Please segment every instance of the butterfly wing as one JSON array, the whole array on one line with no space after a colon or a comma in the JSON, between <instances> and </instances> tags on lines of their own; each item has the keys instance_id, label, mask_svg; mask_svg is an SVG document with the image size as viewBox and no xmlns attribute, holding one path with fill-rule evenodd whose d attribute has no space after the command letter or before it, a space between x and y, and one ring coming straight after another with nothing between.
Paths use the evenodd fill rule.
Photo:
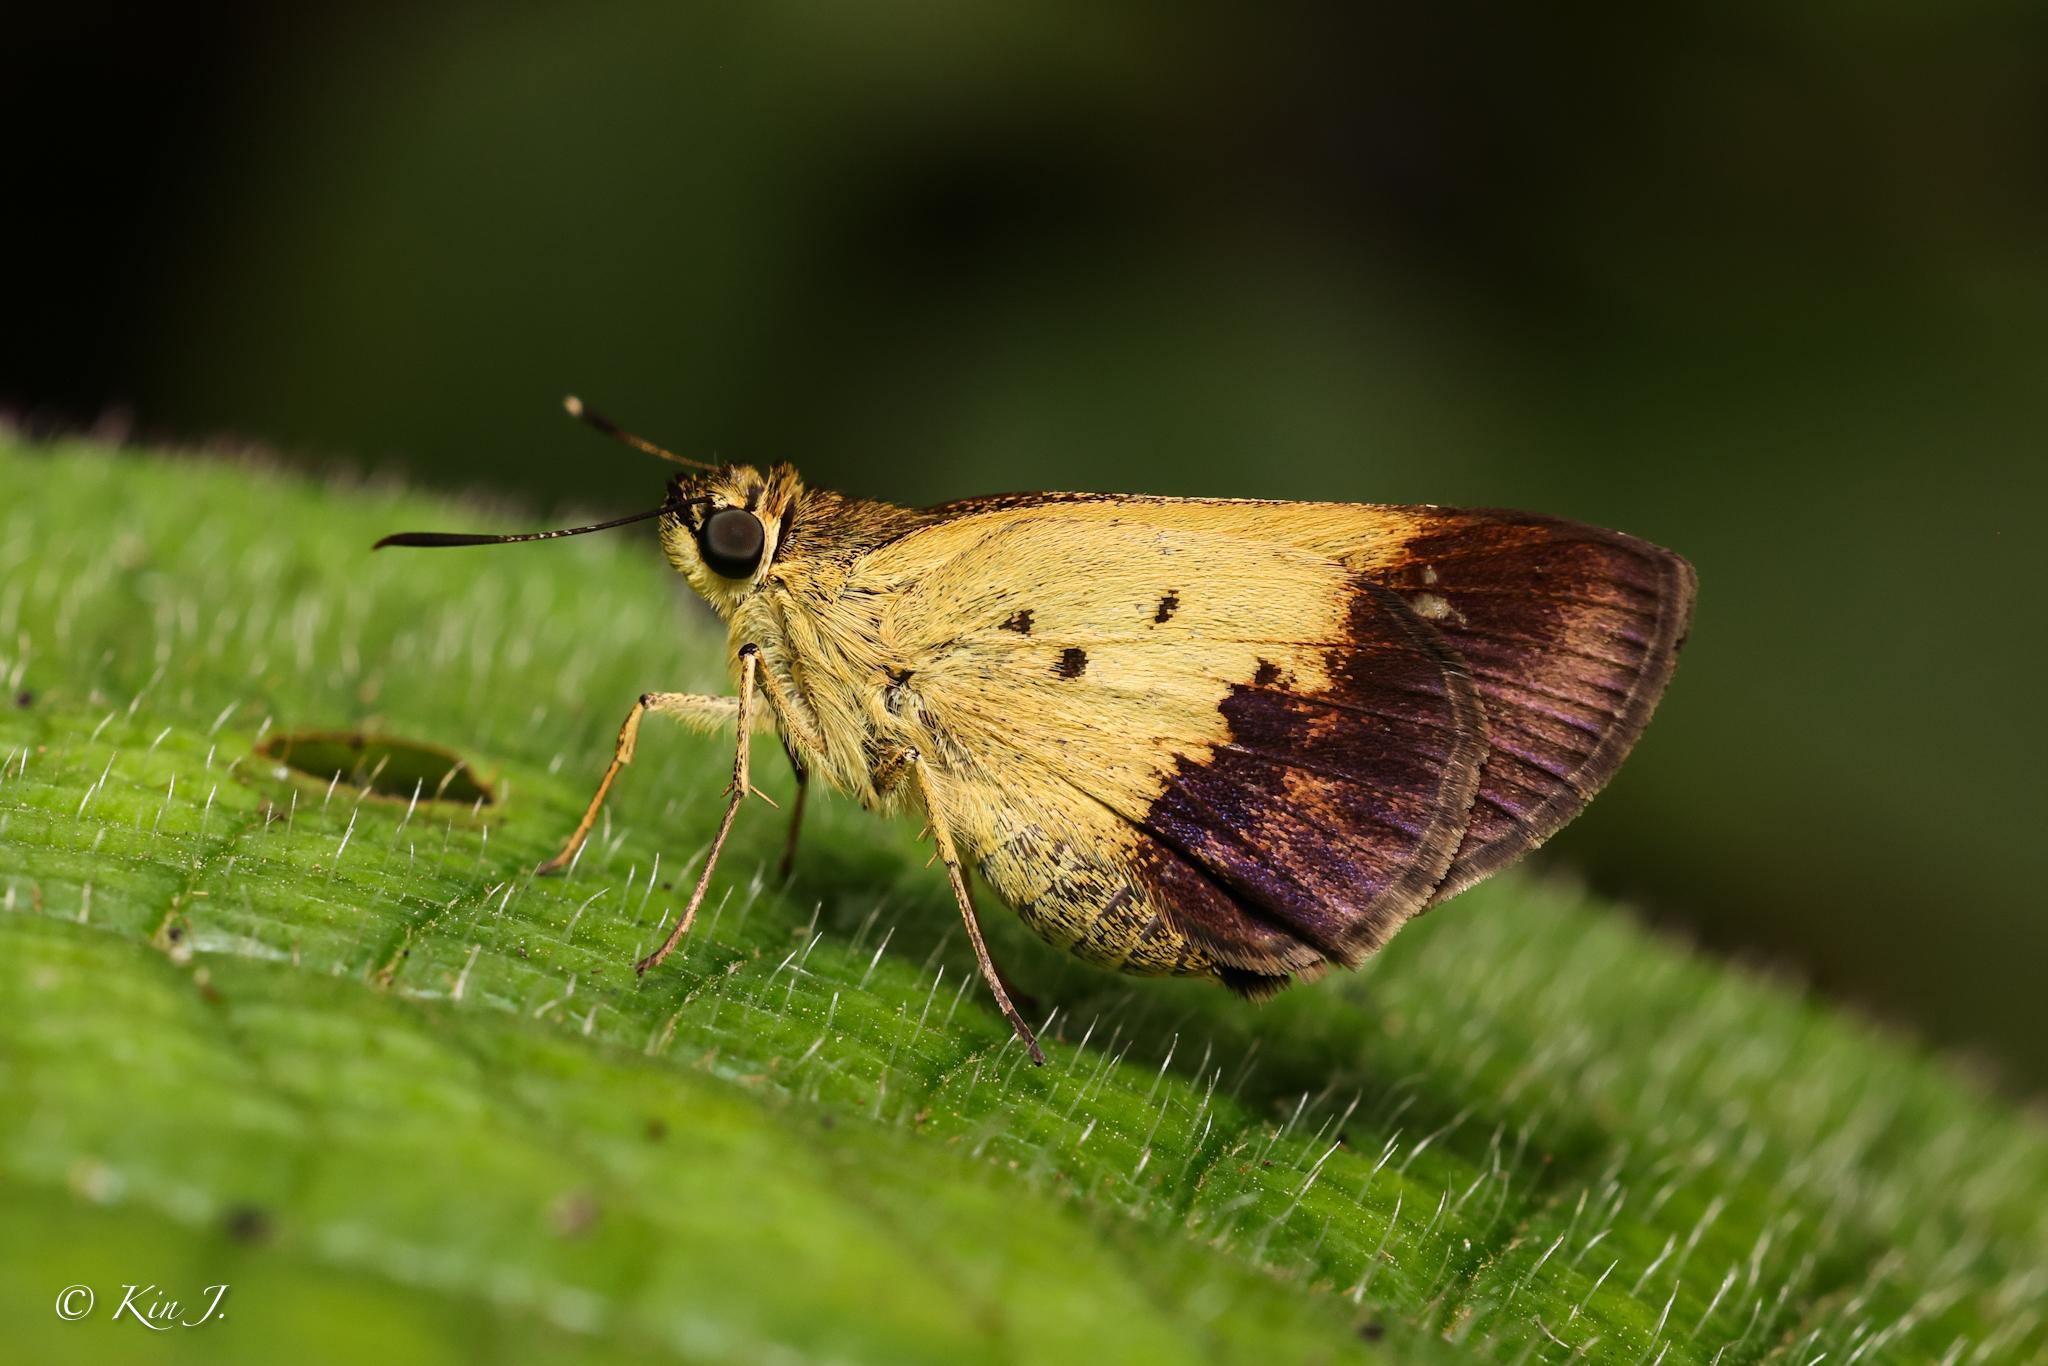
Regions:
<instances>
[{"instance_id":1,"label":"butterfly wing","mask_svg":"<svg viewBox=\"0 0 2048 1366\"><path fill-rule=\"evenodd\" d=\"M1350 550L1345 561L1399 593L1466 661L1486 711L1490 743L1470 824L1435 899L1446 899L1527 853L1575 817L1614 773L1643 732L1672 674L1690 623L1697 578L1688 562L1659 546L1603 529L1511 512L1416 508L1405 535Z\"/></svg>"},{"instance_id":2,"label":"butterfly wing","mask_svg":"<svg viewBox=\"0 0 2048 1366\"><path fill-rule=\"evenodd\" d=\"M944 505L932 512L960 519L1001 511L1056 510L1072 522L1133 517L1161 527L1191 527L1321 554L1394 591L1466 662L1485 710L1490 744L1469 826L1435 899L1446 899L1535 848L1576 816L1613 774L1640 737L1668 683L1690 626L1697 576L1684 558L1646 541L1584 524L1512 511L1415 506L1153 498L1056 493L1008 495Z\"/></svg>"},{"instance_id":3,"label":"butterfly wing","mask_svg":"<svg viewBox=\"0 0 2048 1366\"><path fill-rule=\"evenodd\" d=\"M984 877L1049 939L1124 970L1209 973L1255 993L1329 960L1356 963L1434 896L1463 839L1487 750L1483 708L1462 660L1396 592L1321 552L1147 514L1153 503L1120 515L1099 504L1080 507L1001 507L939 522L873 552L847 586L881 605L876 634L898 683L887 691L890 722L934 764L949 824Z\"/></svg>"},{"instance_id":4,"label":"butterfly wing","mask_svg":"<svg viewBox=\"0 0 2048 1366\"><path fill-rule=\"evenodd\" d=\"M1409 915L1468 886L1546 839L1589 801L1639 737L1670 675L1690 619L1694 574L1679 556L1618 533L1524 514L1437 508L1033 493L929 509L930 523L866 556L846 586L881 606L875 637L903 680L886 705L942 768L949 821L993 887L1053 942L1125 971L1202 973L1257 996L1331 960L1350 964L1377 948Z\"/></svg>"}]
</instances>

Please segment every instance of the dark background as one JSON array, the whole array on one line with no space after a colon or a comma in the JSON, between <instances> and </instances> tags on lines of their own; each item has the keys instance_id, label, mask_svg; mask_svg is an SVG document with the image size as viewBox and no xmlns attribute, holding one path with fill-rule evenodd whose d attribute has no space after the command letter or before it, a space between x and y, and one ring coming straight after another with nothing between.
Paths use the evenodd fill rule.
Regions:
<instances>
[{"instance_id":1,"label":"dark background","mask_svg":"<svg viewBox=\"0 0 2048 1366\"><path fill-rule=\"evenodd\" d=\"M2022 1092L2048 1084L2040 536L2048 398L2048 10L2027 2L1794 5L1353 8L898 4L205 6L8 8L8 283L0 404L35 432L92 426L181 443L259 442L314 467L380 468L451 488L490 487L535 510L631 511L656 496L661 470L574 429L554 405L570 389L689 454L796 461L814 482L910 501L1028 487L1515 505L1606 523L1681 549L1701 570L1699 622L1666 707L1628 768L1547 856L1708 943L1793 969L1994 1067Z\"/></svg>"}]
</instances>

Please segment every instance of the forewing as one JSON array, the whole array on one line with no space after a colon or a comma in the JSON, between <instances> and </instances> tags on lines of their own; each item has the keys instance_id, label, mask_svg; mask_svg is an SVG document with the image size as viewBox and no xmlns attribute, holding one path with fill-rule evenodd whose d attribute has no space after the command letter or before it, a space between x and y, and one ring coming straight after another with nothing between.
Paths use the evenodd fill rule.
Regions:
<instances>
[{"instance_id":1,"label":"forewing","mask_svg":"<svg viewBox=\"0 0 2048 1366\"><path fill-rule=\"evenodd\" d=\"M1028 494L965 502L937 509L970 520L981 509L1056 509L1073 522L1133 517L1164 528L1203 527L1261 544L1293 547L1335 559L1395 591L1466 661L1486 712L1489 743L1472 819L1435 899L1448 898L1533 849L1577 815L1613 774L1640 737L1668 683L1690 624L1697 579L1684 558L1651 543L1597 527L1517 512L1415 506L1109 497L1104 495Z\"/></svg>"},{"instance_id":2,"label":"forewing","mask_svg":"<svg viewBox=\"0 0 2048 1366\"><path fill-rule=\"evenodd\" d=\"M870 558L856 586L881 598L880 642L906 675L898 701L930 733L941 769L979 797L954 823L1000 891L1017 901L1016 846L1035 837L1049 846L1105 833L1088 808L1107 811L1117 860L1136 888L1117 908L1163 907L1179 929L1227 965L1252 973L1287 972L1320 955L1354 963L1429 899L1457 852L1487 746L1480 704L1459 659L1395 594L1324 554L1136 515L1071 517L1050 506L992 511L917 532Z\"/></svg>"}]
</instances>

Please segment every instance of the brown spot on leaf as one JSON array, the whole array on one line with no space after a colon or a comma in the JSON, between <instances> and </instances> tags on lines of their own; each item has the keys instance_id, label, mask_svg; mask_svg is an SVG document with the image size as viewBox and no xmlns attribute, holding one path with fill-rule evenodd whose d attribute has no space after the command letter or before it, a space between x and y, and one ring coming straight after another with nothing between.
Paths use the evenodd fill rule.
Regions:
<instances>
[{"instance_id":1,"label":"brown spot on leaf","mask_svg":"<svg viewBox=\"0 0 2048 1366\"><path fill-rule=\"evenodd\" d=\"M1069 647L1062 652L1055 669L1059 676L1070 679L1080 677L1086 669L1088 660L1085 651L1078 647Z\"/></svg>"},{"instance_id":2,"label":"brown spot on leaf","mask_svg":"<svg viewBox=\"0 0 2048 1366\"><path fill-rule=\"evenodd\" d=\"M268 1241L272 1231L272 1219L265 1210L253 1204L237 1204L228 1207L223 1213L222 1226L225 1233L235 1241L247 1244L260 1244Z\"/></svg>"},{"instance_id":3,"label":"brown spot on leaf","mask_svg":"<svg viewBox=\"0 0 2048 1366\"><path fill-rule=\"evenodd\" d=\"M600 1218L601 1210L596 1198L587 1191L571 1191L557 1198L550 1206L548 1212L549 1222L558 1237L577 1237L590 1232Z\"/></svg>"},{"instance_id":4,"label":"brown spot on leaf","mask_svg":"<svg viewBox=\"0 0 2048 1366\"><path fill-rule=\"evenodd\" d=\"M487 806L498 800L492 788L459 754L434 743L357 731L310 730L298 732L274 732L255 746L255 753L307 778L324 783L337 781L362 790L366 796L390 802L439 801Z\"/></svg>"}]
</instances>

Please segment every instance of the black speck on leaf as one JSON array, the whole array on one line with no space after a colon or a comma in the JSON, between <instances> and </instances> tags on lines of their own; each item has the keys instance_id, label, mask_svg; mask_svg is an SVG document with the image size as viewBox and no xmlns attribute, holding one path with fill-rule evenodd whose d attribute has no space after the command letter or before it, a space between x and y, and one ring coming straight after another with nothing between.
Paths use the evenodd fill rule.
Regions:
<instances>
[{"instance_id":1,"label":"black speck on leaf","mask_svg":"<svg viewBox=\"0 0 2048 1366\"><path fill-rule=\"evenodd\" d=\"M271 1216L261 1207L251 1204L238 1204L227 1207L222 1216L222 1227L225 1233L235 1241L247 1244L260 1244L269 1240L273 1228Z\"/></svg>"}]
</instances>

